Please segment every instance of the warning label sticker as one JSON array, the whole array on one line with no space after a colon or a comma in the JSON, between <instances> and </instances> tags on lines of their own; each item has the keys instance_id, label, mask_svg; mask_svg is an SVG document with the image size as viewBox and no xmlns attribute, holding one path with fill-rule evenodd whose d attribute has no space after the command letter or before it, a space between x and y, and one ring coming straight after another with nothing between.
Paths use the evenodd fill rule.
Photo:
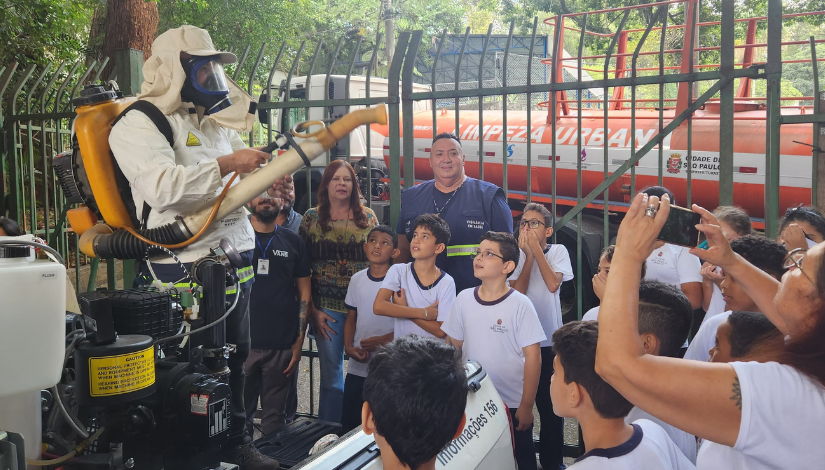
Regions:
<instances>
[{"instance_id":1,"label":"warning label sticker","mask_svg":"<svg viewBox=\"0 0 825 470\"><path fill-rule=\"evenodd\" d=\"M90 396L97 397L119 395L147 388L155 383L154 350L153 346L141 351L116 356L89 358Z\"/></svg>"},{"instance_id":2,"label":"warning label sticker","mask_svg":"<svg viewBox=\"0 0 825 470\"><path fill-rule=\"evenodd\" d=\"M207 414L207 408L209 396L205 395L191 394L190 397L191 413L194 414L206 416Z\"/></svg>"}]
</instances>

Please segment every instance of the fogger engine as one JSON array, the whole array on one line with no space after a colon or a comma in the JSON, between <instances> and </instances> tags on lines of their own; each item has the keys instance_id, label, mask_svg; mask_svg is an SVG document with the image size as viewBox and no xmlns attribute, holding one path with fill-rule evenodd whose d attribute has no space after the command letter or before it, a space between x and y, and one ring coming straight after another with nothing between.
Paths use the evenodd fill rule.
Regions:
<instances>
[{"instance_id":1,"label":"fogger engine","mask_svg":"<svg viewBox=\"0 0 825 470\"><path fill-rule=\"evenodd\" d=\"M235 270L224 250L233 251L224 240L221 246L193 266L192 281L199 285L196 296L189 291L144 289L87 292L77 296L83 315L67 315L67 363L61 382L55 389L54 404L44 418L44 442L50 454L65 455L84 439L76 428L96 438L85 452L60 464L67 470L133 469L144 470L174 469L197 470L223 468L219 451L229 436L232 398L228 382L227 358L234 346L226 344L224 320L234 307L226 304L226 288L238 285ZM197 315L193 314L191 301L198 302Z\"/></svg>"}]
</instances>

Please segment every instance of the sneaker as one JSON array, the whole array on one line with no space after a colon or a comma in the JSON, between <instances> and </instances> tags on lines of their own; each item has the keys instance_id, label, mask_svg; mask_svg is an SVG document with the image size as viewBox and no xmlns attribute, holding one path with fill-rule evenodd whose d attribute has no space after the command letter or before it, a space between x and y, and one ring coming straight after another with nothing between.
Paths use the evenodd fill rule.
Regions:
<instances>
[{"instance_id":1,"label":"sneaker","mask_svg":"<svg viewBox=\"0 0 825 470\"><path fill-rule=\"evenodd\" d=\"M222 459L227 462L235 464L239 466L241 470L276 470L281 467L278 461L261 453L257 447L251 442L225 447L222 451Z\"/></svg>"}]
</instances>

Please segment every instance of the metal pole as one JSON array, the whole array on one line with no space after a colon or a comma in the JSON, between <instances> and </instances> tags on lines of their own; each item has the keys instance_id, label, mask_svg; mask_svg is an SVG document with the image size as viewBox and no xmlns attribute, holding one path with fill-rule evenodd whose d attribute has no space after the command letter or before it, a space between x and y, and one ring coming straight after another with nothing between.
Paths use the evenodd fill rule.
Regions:
<instances>
[{"instance_id":1,"label":"metal pole","mask_svg":"<svg viewBox=\"0 0 825 470\"><path fill-rule=\"evenodd\" d=\"M734 123L733 115L734 105L734 83L731 81L720 90L720 123L719 180L719 205L733 205L733 145ZM722 0L721 49L721 73L726 77L734 70L734 0Z\"/></svg>"},{"instance_id":2,"label":"metal pole","mask_svg":"<svg viewBox=\"0 0 825 470\"><path fill-rule=\"evenodd\" d=\"M401 81L401 86L403 138L403 144L404 184L405 188L412 187L415 183L415 139L413 125L413 101L410 96L411 96L413 85L413 75L416 59L423 35L423 31L417 30L412 32L408 51L403 55L404 59Z\"/></svg>"},{"instance_id":3,"label":"metal pole","mask_svg":"<svg viewBox=\"0 0 825 470\"><path fill-rule=\"evenodd\" d=\"M392 0L384 0L384 11L385 33L386 38L385 43L385 53L387 61L387 65L388 71L391 65L395 48L394 23L394 13L392 5Z\"/></svg>"},{"instance_id":4,"label":"metal pole","mask_svg":"<svg viewBox=\"0 0 825 470\"><path fill-rule=\"evenodd\" d=\"M782 69L781 56L782 24L782 0L768 0L768 31L766 72L767 82L767 92L766 96L768 133L766 159L765 206L765 234L770 238L775 238L778 234L779 198L779 165L780 151L781 83Z\"/></svg>"},{"instance_id":5,"label":"metal pole","mask_svg":"<svg viewBox=\"0 0 825 470\"><path fill-rule=\"evenodd\" d=\"M390 206L391 228L396 226L400 212L401 198L400 183L401 179L400 158L400 125L399 86L401 67L401 62L396 61L391 64L388 76L389 129L390 163ZM399 35L396 51L402 55L407 48L411 33L404 32ZM409 178L405 177L405 187Z\"/></svg>"}]
</instances>

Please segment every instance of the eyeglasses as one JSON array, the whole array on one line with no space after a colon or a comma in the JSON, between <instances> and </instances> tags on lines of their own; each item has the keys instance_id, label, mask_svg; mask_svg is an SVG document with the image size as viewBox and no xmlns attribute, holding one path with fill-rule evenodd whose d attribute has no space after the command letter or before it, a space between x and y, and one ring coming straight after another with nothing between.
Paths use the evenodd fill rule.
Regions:
<instances>
[{"instance_id":1,"label":"eyeglasses","mask_svg":"<svg viewBox=\"0 0 825 470\"><path fill-rule=\"evenodd\" d=\"M813 282L809 276L802 270L803 261L807 254L806 250L802 248L796 248L787 254L783 261L783 269L789 270L794 267L798 268L807 279L813 284Z\"/></svg>"},{"instance_id":2,"label":"eyeglasses","mask_svg":"<svg viewBox=\"0 0 825 470\"><path fill-rule=\"evenodd\" d=\"M475 253L475 257L483 256L481 257L484 259L492 259L493 257L497 257L503 260L505 259L502 256L497 254L492 251L489 250L483 251L477 249Z\"/></svg>"},{"instance_id":3,"label":"eyeglasses","mask_svg":"<svg viewBox=\"0 0 825 470\"><path fill-rule=\"evenodd\" d=\"M546 224L540 221L533 219L535 220L530 220L526 221L524 220L520 221L519 226L520 227L528 226L532 229L536 229L540 226L546 225Z\"/></svg>"}]
</instances>

